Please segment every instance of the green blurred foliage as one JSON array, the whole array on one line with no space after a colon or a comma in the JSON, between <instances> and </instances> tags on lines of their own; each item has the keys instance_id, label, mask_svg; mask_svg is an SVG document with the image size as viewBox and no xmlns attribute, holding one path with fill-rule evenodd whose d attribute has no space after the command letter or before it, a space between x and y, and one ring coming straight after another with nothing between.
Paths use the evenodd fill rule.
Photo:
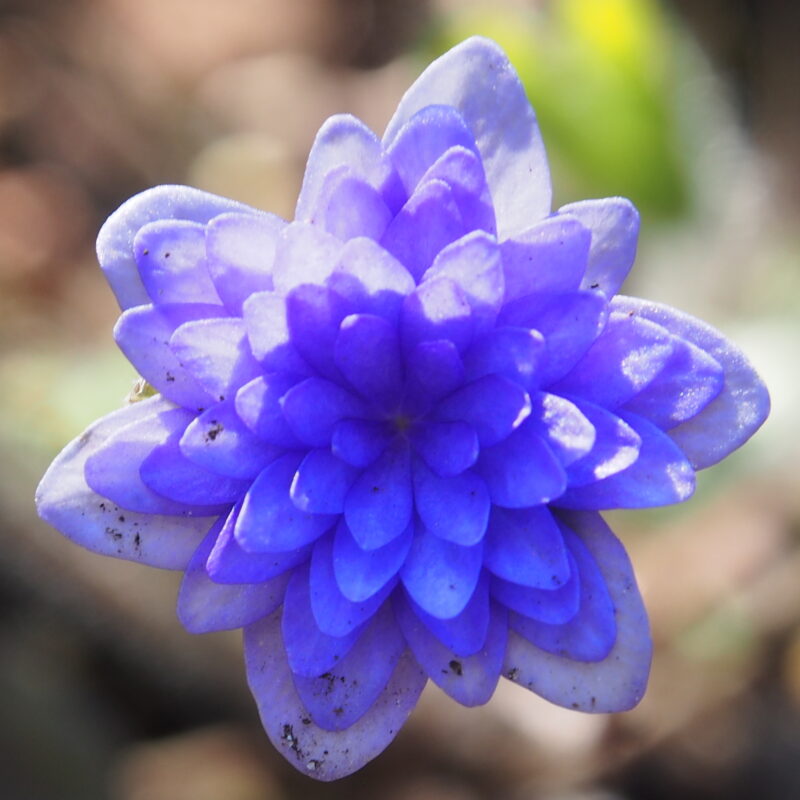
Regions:
<instances>
[{"instance_id":1,"label":"green blurred foliage","mask_svg":"<svg viewBox=\"0 0 800 800\"><path fill-rule=\"evenodd\" d=\"M442 20L423 46L425 59L442 53L467 36L478 34L494 39L505 49L518 71L539 119L555 177L554 186L561 202L588 197L620 195L631 198L644 214L659 218L676 218L687 212L689 197L687 170L675 108L675 83L680 71L680 34L655 0L557 0L528 11L485 5Z\"/></svg>"}]
</instances>

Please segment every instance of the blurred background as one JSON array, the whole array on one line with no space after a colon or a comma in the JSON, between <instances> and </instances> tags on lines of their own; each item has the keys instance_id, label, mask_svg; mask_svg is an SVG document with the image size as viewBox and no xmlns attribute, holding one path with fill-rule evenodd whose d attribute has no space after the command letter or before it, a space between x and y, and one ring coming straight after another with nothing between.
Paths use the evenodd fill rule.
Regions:
<instances>
[{"instance_id":1,"label":"blurred background","mask_svg":"<svg viewBox=\"0 0 800 800\"><path fill-rule=\"evenodd\" d=\"M0 0L0 788L2 800L284 800L303 797L402 800L602 800L800 797L800 416L800 317L800 5L776 0L578 0L469 2L444 0ZM96 556L73 546L35 518L32 499L36 482L56 452L94 419L123 403L135 377L110 338L117 306L96 265L93 240L103 219L128 196L155 183L185 182L291 216L306 154L320 123L331 113L351 111L380 132L401 94L430 59L473 32L493 36L510 54L537 110L552 164L558 203L613 194L627 195L642 209L643 233L638 264L625 290L673 304L716 324L744 348L772 388L774 415L752 443L702 479L689 507L613 516L612 523L628 544L652 619L657 648L650 690L640 707L624 716L590 716L563 711L505 684L488 706L468 712L431 687L394 746L360 773L333 785L318 785L294 773L266 741L245 685L238 634L189 636L173 614L178 576Z\"/></svg>"}]
</instances>

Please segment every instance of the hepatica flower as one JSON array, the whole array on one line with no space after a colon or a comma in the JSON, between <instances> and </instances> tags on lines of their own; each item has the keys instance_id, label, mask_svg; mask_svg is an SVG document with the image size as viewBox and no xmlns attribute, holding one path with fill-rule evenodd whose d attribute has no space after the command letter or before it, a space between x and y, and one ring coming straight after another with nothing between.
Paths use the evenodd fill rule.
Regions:
<instances>
[{"instance_id":1,"label":"hepatica flower","mask_svg":"<svg viewBox=\"0 0 800 800\"><path fill-rule=\"evenodd\" d=\"M642 698L652 655L647 620L627 555L599 514L602 509L647 507L683 501L693 493L696 470L709 466L743 443L763 421L769 405L766 390L740 351L708 325L668 307L616 294L634 261L639 216L628 200L586 200L552 211L548 168L534 113L510 64L495 44L476 37L434 62L405 95L381 140L351 115L330 118L316 136L293 222L191 188L161 186L132 198L110 217L98 237L99 260L123 310L114 334L122 351L158 394L100 419L58 457L38 488L39 513L71 539L96 552L185 572L178 599L178 616L191 633L243 627L247 676L269 737L298 769L327 781L353 772L384 749L406 720L428 678L464 706L486 703L501 675L564 707L599 713L629 709Z\"/></svg>"}]
</instances>

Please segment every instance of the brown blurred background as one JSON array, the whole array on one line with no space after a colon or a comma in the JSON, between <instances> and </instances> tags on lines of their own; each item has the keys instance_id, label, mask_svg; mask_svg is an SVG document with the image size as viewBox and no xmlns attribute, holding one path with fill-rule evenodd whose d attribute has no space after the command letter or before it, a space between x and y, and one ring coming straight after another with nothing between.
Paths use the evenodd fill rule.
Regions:
<instances>
[{"instance_id":1,"label":"brown blurred background","mask_svg":"<svg viewBox=\"0 0 800 800\"><path fill-rule=\"evenodd\" d=\"M800 797L800 515L798 460L800 248L800 6L779 0L554 0L550 2L421 0L0 0L0 799L7 800L283 800L303 797L402 800L681 800ZM155 183L186 182L291 216L307 150L320 123L330 114L349 110L380 132L401 93L431 58L471 32L493 36L506 48L520 71L544 130L559 202L617 193L631 196L643 212L643 241L628 291L669 302L714 322L743 346L773 389L774 415L753 443L704 476L688 507L612 516L629 546L652 619L657 648L650 691L638 710L617 717L587 716L559 710L511 685L501 686L489 706L468 712L431 687L394 746L360 773L334 785L318 785L294 773L265 739L246 689L236 633L190 637L174 619L175 575L101 558L75 547L35 519L32 498L36 481L56 452L94 418L120 405L135 377L110 339L117 306L96 265L92 240L105 217L128 196Z\"/></svg>"}]
</instances>

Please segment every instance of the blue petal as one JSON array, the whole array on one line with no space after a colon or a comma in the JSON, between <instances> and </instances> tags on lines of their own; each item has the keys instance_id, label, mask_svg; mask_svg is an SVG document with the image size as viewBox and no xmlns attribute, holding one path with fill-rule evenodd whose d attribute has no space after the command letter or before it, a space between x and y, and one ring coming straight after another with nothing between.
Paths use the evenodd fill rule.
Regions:
<instances>
[{"instance_id":1,"label":"blue petal","mask_svg":"<svg viewBox=\"0 0 800 800\"><path fill-rule=\"evenodd\" d=\"M505 439L524 422L529 415L531 407L529 395L517 384L499 375L487 375L468 384L451 394L440 403L436 413L439 419L447 421L462 421L471 425L476 431L482 448L490 447Z\"/></svg>"},{"instance_id":2,"label":"blue petal","mask_svg":"<svg viewBox=\"0 0 800 800\"><path fill-rule=\"evenodd\" d=\"M221 475L241 479L253 478L283 451L264 443L246 427L236 412L233 400L227 400L208 409L190 423L180 441L180 449L184 456L197 465Z\"/></svg>"},{"instance_id":3,"label":"blue petal","mask_svg":"<svg viewBox=\"0 0 800 800\"><path fill-rule=\"evenodd\" d=\"M200 383L182 366L169 346L170 339L175 330L185 322L217 316L221 313L221 307L191 304L157 307L149 305L130 308L121 315L114 328L114 337L119 347L141 376L161 393L165 398L185 407L195 409L206 407L215 400Z\"/></svg>"},{"instance_id":4,"label":"blue petal","mask_svg":"<svg viewBox=\"0 0 800 800\"><path fill-rule=\"evenodd\" d=\"M353 602L362 602L376 594L396 575L406 558L410 548L413 536L413 525L409 525L407 529L384 546L370 550L363 550L350 533L344 520L341 520L335 532L333 544L333 565L337 583L343 595Z\"/></svg>"},{"instance_id":5,"label":"blue petal","mask_svg":"<svg viewBox=\"0 0 800 800\"><path fill-rule=\"evenodd\" d=\"M285 417L293 433L304 443L313 447L321 447L330 446L333 429L337 422L346 418L360 418L366 415L366 410L362 401L339 385L319 378L313 377L300 382L288 390L281 400L281 406Z\"/></svg>"},{"instance_id":6,"label":"blue petal","mask_svg":"<svg viewBox=\"0 0 800 800\"><path fill-rule=\"evenodd\" d=\"M532 409L527 426L543 440L563 466L567 467L589 453L595 444L597 436L594 425L575 403L553 394L540 392L530 394Z\"/></svg>"},{"instance_id":7,"label":"blue petal","mask_svg":"<svg viewBox=\"0 0 800 800\"><path fill-rule=\"evenodd\" d=\"M622 471L634 463L639 456L641 445L641 436L618 416L601 407L573 397L572 401L591 424L595 432L594 445L589 453L568 465L567 470L568 483L570 487L581 486L607 478Z\"/></svg>"},{"instance_id":8,"label":"blue petal","mask_svg":"<svg viewBox=\"0 0 800 800\"><path fill-rule=\"evenodd\" d=\"M467 230L481 230L496 235L496 224L493 205L482 163L479 156L472 150L462 146L453 146L442 155L419 180L423 184L435 180L443 181L451 188L452 196Z\"/></svg>"},{"instance_id":9,"label":"blue petal","mask_svg":"<svg viewBox=\"0 0 800 800\"><path fill-rule=\"evenodd\" d=\"M363 178L381 194L392 212L396 212L404 201L404 191L388 157L384 153L381 143L372 131L351 115L340 114L329 118L320 129L310 152L303 181L296 208L296 220L310 221L317 206L326 176L334 169L345 163L357 175Z\"/></svg>"},{"instance_id":10,"label":"blue petal","mask_svg":"<svg viewBox=\"0 0 800 800\"><path fill-rule=\"evenodd\" d=\"M411 430L411 439L416 451L435 473L443 477L449 477L460 474L474 464L479 454L479 442L474 427L464 422L439 422L432 421L420 423Z\"/></svg>"},{"instance_id":11,"label":"blue petal","mask_svg":"<svg viewBox=\"0 0 800 800\"><path fill-rule=\"evenodd\" d=\"M309 564L295 568L286 590L282 619L282 633L290 669L296 675L312 678L320 676L332 669L350 650L358 639L364 627L354 629L344 637L335 637L324 633L319 629L312 611L309 584Z\"/></svg>"},{"instance_id":12,"label":"blue petal","mask_svg":"<svg viewBox=\"0 0 800 800\"><path fill-rule=\"evenodd\" d=\"M279 373L270 373L256 378L243 386L237 391L235 399L235 411L246 426L258 437L271 444L288 449L300 448L300 442L291 430L283 414L280 400L300 379L296 376Z\"/></svg>"},{"instance_id":13,"label":"blue petal","mask_svg":"<svg viewBox=\"0 0 800 800\"><path fill-rule=\"evenodd\" d=\"M536 386L539 380L538 369L545 350L545 340L539 332L530 328L505 326L495 328L472 344L464 357L464 363L467 380L474 380L485 375L494 374L505 377L526 389L530 389Z\"/></svg>"},{"instance_id":14,"label":"blue petal","mask_svg":"<svg viewBox=\"0 0 800 800\"><path fill-rule=\"evenodd\" d=\"M407 600L415 616L421 621L443 646L457 656L471 656L481 650L486 643L490 619L489 581L486 573L482 573L474 592L464 609L457 615L449 619L441 619L431 616L409 598Z\"/></svg>"},{"instance_id":15,"label":"blue petal","mask_svg":"<svg viewBox=\"0 0 800 800\"><path fill-rule=\"evenodd\" d=\"M499 247L494 237L482 231L473 231L443 248L436 256L431 266L422 277L423 282L443 276L453 281L464 294L472 309L476 333L491 330L504 299L504 279Z\"/></svg>"},{"instance_id":16,"label":"blue petal","mask_svg":"<svg viewBox=\"0 0 800 800\"><path fill-rule=\"evenodd\" d=\"M574 395L610 409L624 404L653 381L670 360L674 349L673 339L664 328L638 316L617 312L612 312L603 331L582 358L569 373L551 388L553 392L564 395Z\"/></svg>"},{"instance_id":17,"label":"blue petal","mask_svg":"<svg viewBox=\"0 0 800 800\"><path fill-rule=\"evenodd\" d=\"M295 550L277 553L250 553L242 549L234 535L235 527L241 508L241 503L231 510L209 555L206 565L206 572L215 583L228 584L257 583L275 578L308 559L311 552L311 546L301 547Z\"/></svg>"},{"instance_id":18,"label":"blue petal","mask_svg":"<svg viewBox=\"0 0 800 800\"><path fill-rule=\"evenodd\" d=\"M440 157L454 147L462 147L477 153L475 141L461 114L453 106L431 104L421 108L401 128L386 149L409 196L413 193L423 176Z\"/></svg>"},{"instance_id":19,"label":"blue petal","mask_svg":"<svg viewBox=\"0 0 800 800\"><path fill-rule=\"evenodd\" d=\"M498 444L482 450L476 469L486 482L493 503L510 508L521 508L545 503L560 496L566 487L566 473L550 449L532 428L524 425Z\"/></svg>"},{"instance_id":20,"label":"blue petal","mask_svg":"<svg viewBox=\"0 0 800 800\"><path fill-rule=\"evenodd\" d=\"M136 419L126 426L119 428L89 455L85 464L85 477L87 485L94 491L125 509L145 513L189 516L195 504L189 504L168 498L154 490L143 481L141 474L141 466L153 452L171 437L179 438L192 418L192 414L182 409L171 408L165 404L154 408L153 413ZM205 508L204 513L208 515L222 512L223 508Z\"/></svg>"},{"instance_id":21,"label":"blue petal","mask_svg":"<svg viewBox=\"0 0 800 800\"><path fill-rule=\"evenodd\" d=\"M300 355L291 339L287 316L286 302L283 296L270 291L254 293L243 302L243 319L253 357L268 371L304 375L311 374L311 369Z\"/></svg>"},{"instance_id":22,"label":"blue petal","mask_svg":"<svg viewBox=\"0 0 800 800\"><path fill-rule=\"evenodd\" d=\"M615 611L617 635L613 647L604 660L599 662L582 662L542 650L514 632L510 632L503 673L512 680L561 706L589 712L617 712L630 709L641 700L646 686L652 653L648 622L629 560L622 546L597 513L570 513L563 516L571 529L577 533L597 565L610 595Z\"/></svg>"},{"instance_id":23,"label":"blue petal","mask_svg":"<svg viewBox=\"0 0 800 800\"><path fill-rule=\"evenodd\" d=\"M439 252L446 246L463 236L467 231L452 189L443 180L431 180L419 186L388 227L381 240L381 245L404 265L417 281L431 265Z\"/></svg>"},{"instance_id":24,"label":"blue petal","mask_svg":"<svg viewBox=\"0 0 800 800\"><path fill-rule=\"evenodd\" d=\"M142 281L152 301L158 305L188 303L221 304L220 300L209 273L206 260L205 226L187 221L161 220L147 224L139 230L134 239L134 253Z\"/></svg>"},{"instance_id":25,"label":"blue petal","mask_svg":"<svg viewBox=\"0 0 800 800\"><path fill-rule=\"evenodd\" d=\"M639 229L639 213L629 200L618 197L586 200L564 206L559 209L558 215L566 214L576 218L591 231L591 245L588 265L582 283L582 288L600 289L608 298L613 297L619 290L634 262Z\"/></svg>"},{"instance_id":26,"label":"blue petal","mask_svg":"<svg viewBox=\"0 0 800 800\"><path fill-rule=\"evenodd\" d=\"M482 542L469 548L445 540L421 528L416 533L408 557L400 572L401 580L415 602L431 615L443 619L451 619L462 612L475 591L481 571L483 546Z\"/></svg>"},{"instance_id":27,"label":"blue petal","mask_svg":"<svg viewBox=\"0 0 800 800\"><path fill-rule=\"evenodd\" d=\"M429 631L406 602L401 600L396 604L398 621L405 637L416 659L431 679L456 701L468 707L484 704L491 698L500 676L508 634L507 615L505 610L495 605L491 608L491 619L484 645L477 653L467 656L459 656L442 644L440 640Z\"/></svg>"},{"instance_id":28,"label":"blue petal","mask_svg":"<svg viewBox=\"0 0 800 800\"><path fill-rule=\"evenodd\" d=\"M330 732L319 727L312 720L297 694L281 640L280 615L277 613L245 629L244 643L248 683L257 702L263 725L270 739L278 750L297 769L317 779L331 781L350 774L378 755L394 738L415 705L426 682L426 677L409 653L403 655L384 690L366 713L345 731Z\"/></svg>"},{"instance_id":29,"label":"blue petal","mask_svg":"<svg viewBox=\"0 0 800 800\"><path fill-rule=\"evenodd\" d=\"M403 298L415 289L415 279L400 262L374 241L364 238L358 238L347 242L342 251L336 268L326 282L329 287L343 296L348 297L360 311L381 316L393 323L398 320Z\"/></svg>"},{"instance_id":30,"label":"blue petal","mask_svg":"<svg viewBox=\"0 0 800 800\"><path fill-rule=\"evenodd\" d=\"M328 671L319 677L294 676L294 683L301 701L315 723L324 729L331 731L344 731L360 719L376 701L386 686L407 645L395 621L390 605L386 604L361 635L356 643L343 659Z\"/></svg>"},{"instance_id":31,"label":"blue petal","mask_svg":"<svg viewBox=\"0 0 800 800\"><path fill-rule=\"evenodd\" d=\"M341 376L334 360L334 351L336 339L341 323L353 309L352 303L337 293L323 286L311 284L303 284L292 289L286 297L286 315L289 333L293 344L303 358L319 375L340 381Z\"/></svg>"},{"instance_id":32,"label":"blue petal","mask_svg":"<svg viewBox=\"0 0 800 800\"><path fill-rule=\"evenodd\" d=\"M713 465L746 442L761 425L769 412L770 400L765 386L742 352L718 331L697 319L665 306L632 298L617 298L615 307L641 316L660 324L675 335L683 338L705 351L721 365L725 376L724 388L714 400L692 419L670 430L670 436L679 446L697 470Z\"/></svg>"},{"instance_id":33,"label":"blue petal","mask_svg":"<svg viewBox=\"0 0 800 800\"><path fill-rule=\"evenodd\" d=\"M399 339L396 328L380 316L365 314L353 314L343 320L335 341L334 354L336 365L347 380L360 394L369 399L386 402L397 398L402 385L403 373Z\"/></svg>"},{"instance_id":34,"label":"blue petal","mask_svg":"<svg viewBox=\"0 0 800 800\"><path fill-rule=\"evenodd\" d=\"M235 535L239 544L248 552L279 552L292 551L314 541L333 525L335 516L319 514L309 514L298 509L290 499L289 489L303 455L295 453L289 453L270 464L254 481L245 497L241 513L235 528Z\"/></svg>"},{"instance_id":35,"label":"blue petal","mask_svg":"<svg viewBox=\"0 0 800 800\"><path fill-rule=\"evenodd\" d=\"M287 223L282 219L270 213L251 214L229 213L214 218L208 225L206 231L206 244L208 269L217 292L228 309L237 316L241 316L243 304L252 293L273 289L272 274L277 238Z\"/></svg>"},{"instance_id":36,"label":"blue petal","mask_svg":"<svg viewBox=\"0 0 800 800\"><path fill-rule=\"evenodd\" d=\"M350 487L358 475L358 471L333 455L329 449L314 449L309 451L301 463L293 479L290 490L290 496L295 506L300 510L316 514L338 514L343 512L345 498Z\"/></svg>"},{"instance_id":37,"label":"blue petal","mask_svg":"<svg viewBox=\"0 0 800 800\"><path fill-rule=\"evenodd\" d=\"M562 534L548 509L543 505L512 510L493 507L484 546L484 565L496 576L520 585L553 592L568 582L570 578L570 566Z\"/></svg>"},{"instance_id":38,"label":"blue petal","mask_svg":"<svg viewBox=\"0 0 800 800\"><path fill-rule=\"evenodd\" d=\"M342 594L335 577L334 564L333 534L321 538L314 547L310 564L310 575L309 579L311 606L317 625L322 632L335 637L346 636L373 616L384 602L394 587L395 581L390 581L377 592L364 600L357 602L352 601Z\"/></svg>"},{"instance_id":39,"label":"blue petal","mask_svg":"<svg viewBox=\"0 0 800 800\"><path fill-rule=\"evenodd\" d=\"M435 399L451 392L464 382L464 368L455 344L447 339L420 342L410 353L407 359L411 388L430 398Z\"/></svg>"},{"instance_id":40,"label":"blue petal","mask_svg":"<svg viewBox=\"0 0 800 800\"><path fill-rule=\"evenodd\" d=\"M391 145L404 125L419 109L436 104L452 106L461 113L474 136L485 167L490 190L494 201L499 232L503 239L530 224L530 220L545 217L550 211L551 193L548 166L536 119L517 75L502 50L494 42L474 36L454 48L431 64L404 96L384 135L384 144Z\"/></svg>"},{"instance_id":41,"label":"blue petal","mask_svg":"<svg viewBox=\"0 0 800 800\"><path fill-rule=\"evenodd\" d=\"M589 254L591 233L575 219L568 217L552 216L502 242L501 248L505 281L505 301L509 302L534 293L554 293L574 291L578 288L584 274Z\"/></svg>"},{"instance_id":42,"label":"blue petal","mask_svg":"<svg viewBox=\"0 0 800 800\"><path fill-rule=\"evenodd\" d=\"M579 538L569 528L563 526L564 534L574 560L580 585L580 600L578 612L571 619L560 624L549 624L543 620L512 613L509 620L511 628L540 649L576 661L597 662L606 658L614 646L618 633L615 617L615 608L604 578L593 556Z\"/></svg>"},{"instance_id":43,"label":"blue petal","mask_svg":"<svg viewBox=\"0 0 800 800\"><path fill-rule=\"evenodd\" d=\"M205 319L183 323L170 338L170 347L183 367L214 397L219 401L232 397L236 390L260 374L261 370L250 349L241 319L228 318L224 319Z\"/></svg>"},{"instance_id":44,"label":"blue petal","mask_svg":"<svg viewBox=\"0 0 800 800\"><path fill-rule=\"evenodd\" d=\"M98 260L122 309L148 303L149 299L141 279L135 260L133 244L135 235L146 224L159 220L184 220L205 224L215 216L227 212L259 213L245 205L189 187L170 185L161 185L136 195L127 201L109 217L99 232L97 243Z\"/></svg>"},{"instance_id":45,"label":"blue petal","mask_svg":"<svg viewBox=\"0 0 800 800\"><path fill-rule=\"evenodd\" d=\"M433 472L418 458L413 465L414 493L416 510L428 531L446 540L466 546L477 544L485 533L491 507L488 490L483 480L471 470L452 477L440 477Z\"/></svg>"},{"instance_id":46,"label":"blue petal","mask_svg":"<svg viewBox=\"0 0 800 800\"><path fill-rule=\"evenodd\" d=\"M370 465L379 457L389 443L391 436L388 426L383 422L359 419L344 419L334 425L331 440L331 449L334 455L353 466L362 468Z\"/></svg>"},{"instance_id":47,"label":"blue petal","mask_svg":"<svg viewBox=\"0 0 800 800\"><path fill-rule=\"evenodd\" d=\"M282 604L289 576L285 574L268 581L255 584L236 585L216 583L209 578L205 566L223 523L221 520L209 533L199 547L189 564L179 590L177 602L177 616L189 633L204 633L213 631L230 630L245 626L271 613Z\"/></svg>"},{"instance_id":48,"label":"blue petal","mask_svg":"<svg viewBox=\"0 0 800 800\"><path fill-rule=\"evenodd\" d=\"M324 181L310 222L321 226L329 233L344 241L361 236L377 240L384 232L392 217L391 213L378 191L345 164L330 171Z\"/></svg>"},{"instance_id":49,"label":"blue petal","mask_svg":"<svg viewBox=\"0 0 800 800\"><path fill-rule=\"evenodd\" d=\"M519 584L496 577L492 579L491 592L494 599L510 610L530 619L550 624L563 624L574 618L579 609L581 601L581 581L574 558L571 553L567 552L570 573L569 577L560 587L543 589Z\"/></svg>"},{"instance_id":50,"label":"blue petal","mask_svg":"<svg viewBox=\"0 0 800 800\"><path fill-rule=\"evenodd\" d=\"M118 432L171 406L161 398L157 397L122 408L99 420L65 448L50 466L36 491L36 503L39 516L73 541L94 552L168 569L183 569L215 518L201 516L179 517L124 511L110 501L92 491L85 480L85 465L87 460Z\"/></svg>"},{"instance_id":51,"label":"blue petal","mask_svg":"<svg viewBox=\"0 0 800 800\"><path fill-rule=\"evenodd\" d=\"M673 337L674 352L670 360L662 371L651 384L625 404L624 409L646 418L665 431L699 414L722 390L725 382L723 369L716 360L699 348L682 339Z\"/></svg>"},{"instance_id":52,"label":"blue petal","mask_svg":"<svg viewBox=\"0 0 800 800\"><path fill-rule=\"evenodd\" d=\"M578 509L643 508L682 502L693 493L695 486L695 474L691 465L682 452L666 434L646 420L633 414L618 412L622 420L634 430L641 440L639 456L631 466L604 479L587 485L568 489L556 502L561 507Z\"/></svg>"},{"instance_id":53,"label":"blue petal","mask_svg":"<svg viewBox=\"0 0 800 800\"><path fill-rule=\"evenodd\" d=\"M371 550L383 546L404 532L411 519L413 504L410 468L410 458L407 445L396 439L373 464L367 467L351 488L345 500L344 516L349 530L360 547Z\"/></svg>"},{"instance_id":54,"label":"blue petal","mask_svg":"<svg viewBox=\"0 0 800 800\"><path fill-rule=\"evenodd\" d=\"M580 291L561 293L544 292L526 296L512 302L505 307L499 318L500 324L533 328L540 332L545 338L545 351L541 359L537 378L540 386L547 387L567 374L586 352L601 332L606 321L606 300L602 293L595 291Z\"/></svg>"}]
</instances>

